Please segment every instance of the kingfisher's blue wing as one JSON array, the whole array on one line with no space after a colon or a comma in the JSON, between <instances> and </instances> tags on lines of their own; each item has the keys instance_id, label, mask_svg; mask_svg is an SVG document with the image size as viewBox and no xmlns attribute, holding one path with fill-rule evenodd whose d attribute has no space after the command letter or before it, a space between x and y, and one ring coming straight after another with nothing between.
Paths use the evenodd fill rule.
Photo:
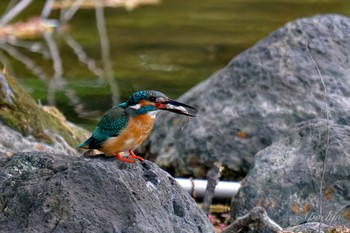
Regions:
<instances>
[{"instance_id":1,"label":"kingfisher's blue wing","mask_svg":"<svg viewBox=\"0 0 350 233\"><path fill-rule=\"evenodd\" d=\"M83 143L78 146L78 148L97 149L101 148L104 142L109 138L118 136L121 132L126 126L128 122L128 117L123 108L119 107L115 107L107 111L102 118L100 122L93 132L91 137L89 138Z\"/></svg>"}]
</instances>

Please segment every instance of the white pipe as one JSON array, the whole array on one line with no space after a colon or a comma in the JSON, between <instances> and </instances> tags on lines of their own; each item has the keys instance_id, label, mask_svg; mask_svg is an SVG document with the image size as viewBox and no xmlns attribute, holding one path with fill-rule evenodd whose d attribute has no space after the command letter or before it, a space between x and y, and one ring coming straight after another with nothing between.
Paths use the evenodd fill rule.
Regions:
<instances>
[{"instance_id":1,"label":"white pipe","mask_svg":"<svg viewBox=\"0 0 350 233\"><path fill-rule=\"evenodd\" d=\"M191 194L193 189L194 190L196 197L203 198L206 188L207 184L207 180L191 179L179 178L175 178L175 179L185 190ZM239 188L240 188L240 184L239 182L235 182L219 181L219 182L215 188L214 197L219 199L222 198L229 199L227 198L232 198L234 194L236 194Z\"/></svg>"}]
</instances>

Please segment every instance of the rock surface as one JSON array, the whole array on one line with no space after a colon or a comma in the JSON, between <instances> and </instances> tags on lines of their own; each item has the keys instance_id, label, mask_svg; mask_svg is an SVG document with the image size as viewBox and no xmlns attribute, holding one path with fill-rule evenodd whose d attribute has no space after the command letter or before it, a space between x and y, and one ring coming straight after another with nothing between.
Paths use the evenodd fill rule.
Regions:
<instances>
[{"instance_id":1,"label":"rock surface","mask_svg":"<svg viewBox=\"0 0 350 233\"><path fill-rule=\"evenodd\" d=\"M159 118L148 142L144 144L143 149L156 158L156 163L162 167L173 171L176 176L193 175L197 177L204 177L207 168L212 166L213 162L220 161L233 172L230 177L242 177L248 172L254 156L258 151L268 146L283 133L287 132L297 124L303 121L315 118L325 118L324 103L324 90L316 67L312 59L317 63L328 90L328 99L331 118L338 122L349 124L350 100L350 81L349 77L350 69L350 18L336 15L322 15L290 22L236 57L224 68L180 97L179 101L198 107L197 117L192 119L186 129L181 131L183 124L177 115L165 114Z\"/></svg>"},{"instance_id":2,"label":"rock surface","mask_svg":"<svg viewBox=\"0 0 350 233\"><path fill-rule=\"evenodd\" d=\"M74 155L79 154L75 148L78 144L86 139L89 135L86 131L67 122L65 118L55 107L39 106L19 85L16 80L4 72L0 72L0 152L10 155L13 153L23 151L35 151L58 152Z\"/></svg>"},{"instance_id":3,"label":"rock surface","mask_svg":"<svg viewBox=\"0 0 350 233\"><path fill-rule=\"evenodd\" d=\"M70 145L65 141L65 139L57 134L51 133L49 134L53 140L53 141L49 143L41 140L36 139L34 136L30 135L24 136L19 132L5 125L0 121L0 151L6 156L10 156L14 153L22 151L43 151L51 153L55 153L59 152L74 155L79 155L77 151ZM49 133L49 130L46 131Z\"/></svg>"},{"instance_id":4,"label":"rock surface","mask_svg":"<svg viewBox=\"0 0 350 233\"><path fill-rule=\"evenodd\" d=\"M115 159L97 158L84 158L45 153L17 153L11 157L0 159L0 232L99 232L132 233L148 232L157 233L208 233L213 232L213 228L206 216L197 206L191 197L177 183L171 176L152 163L147 161L143 164L123 164Z\"/></svg>"},{"instance_id":5,"label":"rock surface","mask_svg":"<svg viewBox=\"0 0 350 233\"><path fill-rule=\"evenodd\" d=\"M320 227L318 222L311 222L303 224L297 226L291 227L284 229L284 230L288 232L292 232L299 233L299 232L306 233L325 233L334 232L331 230L336 229L333 227L325 224L321 224L321 230L320 232Z\"/></svg>"},{"instance_id":6,"label":"rock surface","mask_svg":"<svg viewBox=\"0 0 350 233\"><path fill-rule=\"evenodd\" d=\"M316 222L320 220L319 207L319 199L320 179L326 147L326 121L315 121L305 122L295 129L291 131L289 135L282 137L271 145L257 154L254 165L242 183L240 190L233 199L231 210L231 215L234 219L247 213L256 206L261 206L265 208L270 218L283 227L298 225L307 222ZM330 122L330 143L328 149L328 153L325 177L322 192L323 208L322 222L331 225L341 225L350 226L350 126L340 125Z\"/></svg>"}]
</instances>

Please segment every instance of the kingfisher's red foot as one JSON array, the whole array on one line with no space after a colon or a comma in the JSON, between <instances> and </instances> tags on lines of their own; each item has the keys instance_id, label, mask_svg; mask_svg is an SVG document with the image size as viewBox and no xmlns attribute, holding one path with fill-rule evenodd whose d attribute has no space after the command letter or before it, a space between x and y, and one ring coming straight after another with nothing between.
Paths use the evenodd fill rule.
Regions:
<instances>
[{"instance_id":1,"label":"kingfisher's red foot","mask_svg":"<svg viewBox=\"0 0 350 233\"><path fill-rule=\"evenodd\" d=\"M135 161L134 159L129 159L129 155L127 158L122 157L119 153L115 153L115 158L123 162L132 163L136 162Z\"/></svg>"},{"instance_id":2,"label":"kingfisher's red foot","mask_svg":"<svg viewBox=\"0 0 350 233\"><path fill-rule=\"evenodd\" d=\"M142 162L144 162L144 159L141 157L134 154L133 151L129 150L129 154L130 154L127 158L137 159L141 161Z\"/></svg>"}]
</instances>

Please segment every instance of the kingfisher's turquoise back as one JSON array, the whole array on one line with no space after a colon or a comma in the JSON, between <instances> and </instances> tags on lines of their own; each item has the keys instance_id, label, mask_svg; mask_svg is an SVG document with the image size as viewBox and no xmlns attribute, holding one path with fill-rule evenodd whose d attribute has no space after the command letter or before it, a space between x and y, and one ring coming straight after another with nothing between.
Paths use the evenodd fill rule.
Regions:
<instances>
[{"instance_id":1,"label":"kingfisher's turquoise back","mask_svg":"<svg viewBox=\"0 0 350 233\"><path fill-rule=\"evenodd\" d=\"M83 147L90 149L97 149L101 148L104 142L109 138L118 136L123 129L127 126L129 116L128 115L128 111L124 111L123 107L117 106L107 111L102 118L100 122L97 126L93 132L91 137L77 147L79 148Z\"/></svg>"}]
</instances>

